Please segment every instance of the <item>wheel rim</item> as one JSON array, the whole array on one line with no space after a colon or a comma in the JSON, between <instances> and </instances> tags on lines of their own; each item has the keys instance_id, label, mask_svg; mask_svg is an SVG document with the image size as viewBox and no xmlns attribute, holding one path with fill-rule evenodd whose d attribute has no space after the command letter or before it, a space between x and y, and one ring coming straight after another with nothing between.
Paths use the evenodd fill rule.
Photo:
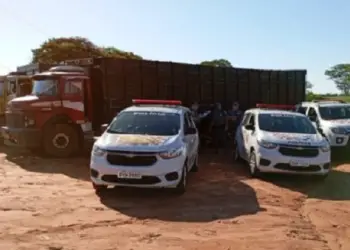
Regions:
<instances>
[{"instance_id":1,"label":"wheel rim","mask_svg":"<svg viewBox=\"0 0 350 250\"><path fill-rule=\"evenodd\" d=\"M255 174L256 168L256 162L254 153L253 152L250 158L250 171L252 175Z\"/></svg>"},{"instance_id":2,"label":"wheel rim","mask_svg":"<svg viewBox=\"0 0 350 250\"><path fill-rule=\"evenodd\" d=\"M67 147L69 143L69 138L66 134L62 133L57 133L59 134L56 134L54 138L52 140L53 145L57 148L59 149L63 149Z\"/></svg>"}]
</instances>

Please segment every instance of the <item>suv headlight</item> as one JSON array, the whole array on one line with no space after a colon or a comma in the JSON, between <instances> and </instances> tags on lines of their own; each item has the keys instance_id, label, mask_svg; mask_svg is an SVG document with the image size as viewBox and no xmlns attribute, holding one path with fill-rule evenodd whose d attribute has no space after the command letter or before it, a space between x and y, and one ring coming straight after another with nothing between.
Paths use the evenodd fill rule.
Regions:
<instances>
[{"instance_id":1,"label":"suv headlight","mask_svg":"<svg viewBox=\"0 0 350 250\"><path fill-rule=\"evenodd\" d=\"M342 135L347 134L347 130L345 128L339 127L333 127L335 128L330 128L331 131L335 134L340 134Z\"/></svg>"},{"instance_id":2,"label":"suv headlight","mask_svg":"<svg viewBox=\"0 0 350 250\"><path fill-rule=\"evenodd\" d=\"M184 151L184 147L182 146L174 149L172 149L170 150L165 152L161 152L159 155L161 158L166 159L170 159L175 158L181 155Z\"/></svg>"},{"instance_id":3,"label":"suv headlight","mask_svg":"<svg viewBox=\"0 0 350 250\"><path fill-rule=\"evenodd\" d=\"M273 149L277 147L277 144L273 143L263 140L259 140L258 143L259 145L267 149Z\"/></svg>"},{"instance_id":4,"label":"suv headlight","mask_svg":"<svg viewBox=\"0 0 350 250\"><path fill-rule=\"evenodd\" d=\"M95 156L100 157L105 156L103 155L107 152L106 151L97 146L94 145L92 151L92 155Z\"/></svg>"}]
</instances>

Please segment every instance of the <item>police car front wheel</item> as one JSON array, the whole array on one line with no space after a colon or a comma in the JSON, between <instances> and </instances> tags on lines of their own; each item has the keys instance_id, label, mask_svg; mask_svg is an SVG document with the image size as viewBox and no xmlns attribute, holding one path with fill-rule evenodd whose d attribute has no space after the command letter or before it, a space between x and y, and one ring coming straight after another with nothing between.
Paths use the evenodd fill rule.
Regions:
<instances>
[{"instance_id":1,"label":"police car front wheel","mask_svg":"<svg viewBox=\"0 0 350 250\"><path fill-rule=\"evenodd\" d=\"M250 175L253 177L259 177L260 173L260 172L257 166L256 155L253 149L250 154L249 161L249 165Z\"/></svg>"},{"instance_id":2,"label":"police car front wheel","mask_svg":"<svg viewBox=\"0 0 350 250\"><path fill-rule=\"evenodd\" d=\"M187 180L187 176L188 172L187 169L187 165L185 162L182 172L181 179L177 186L176 186L174 190L175 194L179 194L180 195L185 193L186 192Z\"/></svg>"}]
</instances>

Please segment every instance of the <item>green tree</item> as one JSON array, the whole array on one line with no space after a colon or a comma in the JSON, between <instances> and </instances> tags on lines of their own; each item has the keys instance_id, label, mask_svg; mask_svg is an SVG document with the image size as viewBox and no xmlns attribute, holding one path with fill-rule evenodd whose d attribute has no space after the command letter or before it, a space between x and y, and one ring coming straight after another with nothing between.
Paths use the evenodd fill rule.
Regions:
<instances>
[{"instance_id":1,"label":"green tree","mask_svg":"<svg viewBox=\"0 0 350 250\"><path fill-rule=\"evenodd\" d=\"M325 71L325 75L328 76L329 79L333 80L336 86L343 94L348 95L349 95L350 91L350 64L338 64Z\"/></svg>"},{"instance_id":2,"label":"green tree","mask_svg":"<svg viewBox=\"0 0 350 250\"><path fill-rule=\"evenodd\" d=\"M307 92L311 92L313 87L313 85L310 81L306 81L306 90Z\"/></svg>"},{"instance_id":3,"label":"green tree","mask_svg":"<svg viewBox=\"0 0 350 250\"><path fill-rule=\"evenodd\" d=\"M112 47L105 48L101 48L93 43L89 40L85 38L81 37L62 37L58 38L52 38L48 40L41 44L39 48L32 50L33 57L32 58L32 62L34 63L55 64L67 60L86 58L105 56L127 58L141 59L142 58L130 52L125 52Z\"/></svg>"},{"instance_id":4,"label":"green tree","mask_svg":"<svg viewBox=\"0 0 350 250\"><path fill-rule=\"evenodd\" d=\"M213 66L218 67L233 67L231 63L229 63L231 62L225 59L214 59L216 60L204 61L199 64L202 65Z\"/></svg>"},{"instance_id":5,"label":"green tree","mask_svg":"<svg viewBox=\"0 0 350 250\"><path fill-rule=\"evenodd\" d=\"M103 47L101 48L103 55L103 56L110 57L122 58L127 59L137 59L141 60L142 58L142 57L131 52L126 52L118 49L114 47Z\"/></svg>"}]
</instances>

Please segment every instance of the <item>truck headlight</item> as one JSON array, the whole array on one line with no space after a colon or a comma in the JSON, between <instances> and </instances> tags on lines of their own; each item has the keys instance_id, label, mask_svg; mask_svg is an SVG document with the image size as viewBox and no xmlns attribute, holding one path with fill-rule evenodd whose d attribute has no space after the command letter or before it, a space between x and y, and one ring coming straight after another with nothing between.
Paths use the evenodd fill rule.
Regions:
<instances>
[{"instance_id":1,"label":"truck headlight","mask_svg":"<svg viewBox=\"0 0 350 250\"><path fill-rule=\"evenodd\" d=\"M258 143L258 144L264 148L269 149L273 149L277 147L277 144L263 140L259 140Z\"/></svg>"},{"instance_id":2,"label":"truck headlight","mask_svg":"<svg viewBox=\"0 0 350 250\"><path fill-rule=\"evenodd\" d=\"M94 144L92 151L92 155L97 157L101 157L105 155L106 151L95 145Z\"/></svg>"},{"instance_id":3,"label":"truck headlight","mask_svg":"<svg viewBox=\"0 0 350 250\"><path fill-rule=\"evenodd\" d=\"M329 129L335 134L338 134L343 135L347 134L347 130L345 128L339 127L334 127Z\"/></svg>"},{"instance_id":4,"label":"truck headlight","mask_svg":"<svg viewBox=\"0 0 350 250\"><path fill-rule=\"evenodd\" d=\"M35 125L35 119L31 117L26 116L25 115L24 120L25 127L30 127Z\"/></svg>"},{"instance_id":5,"label":"truck headlight","mask_svg":"<svg viewBox=\"0 0 350 250\"><path fill-rule=\"evenodd\" d=\"M159 155L161 158L166 159L170 159L175 158L179 156L183 153L184 149L184 147L183 146L173 149L170 150L165 152L161 152Z\"/></svg>"}]
</instances>

